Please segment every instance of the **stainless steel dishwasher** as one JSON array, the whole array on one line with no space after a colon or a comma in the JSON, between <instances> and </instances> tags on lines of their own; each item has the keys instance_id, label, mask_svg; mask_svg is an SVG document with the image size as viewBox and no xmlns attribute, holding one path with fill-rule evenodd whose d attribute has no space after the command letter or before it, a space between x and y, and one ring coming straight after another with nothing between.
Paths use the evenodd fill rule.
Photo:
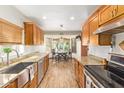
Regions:
<instances>
[{"instance_id":1,"label":"stainless steel dishwasher","mask_svg":"<svg viewBox=\"0 0 124 93\"><path fill-rule=\"evenodd\" d=\"M38 85L39 85L44 75L43 68L44 58L38 61Z\"/></svg>"}]
</instances>

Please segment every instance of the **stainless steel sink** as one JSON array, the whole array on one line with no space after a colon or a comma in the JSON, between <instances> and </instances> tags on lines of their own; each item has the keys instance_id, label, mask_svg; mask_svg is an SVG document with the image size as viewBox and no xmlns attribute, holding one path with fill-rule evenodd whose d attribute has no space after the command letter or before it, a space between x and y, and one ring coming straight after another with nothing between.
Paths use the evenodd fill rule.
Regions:
<instances>
[{"instance_id":1,"label":"stainless steel sink","mask_svg":"<svg viewBox=\"0 0 124 93\"><path fill-rule=\"evenodd\" d=\"M20 63L10 67L1 71L0 70L0 74L16 74L20 72L30 65L34 64L32 63L34 62L24 62L26 63L22 62L24 63Z\"/></svg>"},{"instance_id":2,"label":"stainless steel sink","mask_svg":"<svg viewBox=\"0 0 124 93\"><path fill-rule=\"evenodd\" d=\"M18 78L17 76L18 80L18 87L20 88L24 86L27 82L31 80L31 75L33 79L33 74L31 74L33 70L34 72L34 67L33 62L21 62L23 63L19 63L15 65L5 69L1 71L0 70L0 74L18 74L19 72Z\"/></svg>"}]
</instances>

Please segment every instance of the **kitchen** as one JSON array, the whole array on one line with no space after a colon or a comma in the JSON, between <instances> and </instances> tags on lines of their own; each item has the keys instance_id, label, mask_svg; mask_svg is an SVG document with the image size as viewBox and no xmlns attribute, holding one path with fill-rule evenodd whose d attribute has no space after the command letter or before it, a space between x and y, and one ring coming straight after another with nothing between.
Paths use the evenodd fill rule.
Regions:
<instances>
[{"instance_id":1,"label":"kitchen","mask_svg":"<svg viewBox=\"0 0 124 93\"><path fill-rule=\"evenodd\" d=\"M0 87L3 88L65 88L124 88L124 62L123 64L124 56L124 33L123 29L124 23L124 6L122 5L71 5L67 5L62 6L56 5L51 6L49 5L42 6L42 5L37 6L35 5L5 5L0 7L1 14L0 15L0 60Z\"/></svg>"}]
</instances>

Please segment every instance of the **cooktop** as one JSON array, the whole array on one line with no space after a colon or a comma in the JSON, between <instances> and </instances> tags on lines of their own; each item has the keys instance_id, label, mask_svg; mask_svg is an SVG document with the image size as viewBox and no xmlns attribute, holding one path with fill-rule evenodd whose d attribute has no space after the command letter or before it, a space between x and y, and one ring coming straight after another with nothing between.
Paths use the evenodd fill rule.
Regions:
<instances>
[{"instance_id":1,"label":"cooktop","mask_svg":"<svg viewBox=\"0 0 124 93\"><path fill-rule=\"evenodd\" d=\"M124 58L119 56L120 57L113 55L115 56L111 56L110 61L108 64L109 65L87 65L83 67L97 80L97 81L105 87L108 88L123 88L124 86L124 65L123 67L124 62Z\"/></svg>"}]
</instances>

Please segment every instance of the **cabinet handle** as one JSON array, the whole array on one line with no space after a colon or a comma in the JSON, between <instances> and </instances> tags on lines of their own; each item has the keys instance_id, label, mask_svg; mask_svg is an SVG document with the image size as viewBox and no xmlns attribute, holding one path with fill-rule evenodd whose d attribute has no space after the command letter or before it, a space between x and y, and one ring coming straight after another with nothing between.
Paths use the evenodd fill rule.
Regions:
<instances>
[{"instance_id":1,"label":"cabinet handle","mask_svg":"<svg viewBox=\"0 0 124 93\"><path fill-rule=\"evenodd\" d=\"M117 10L116 8L115 10L115 16L116 16L118 11Z\"/></svg>"},{"instance_id":2,"label":"cabinet handle","mask_svg":"<svg viewBox=\"0 0 124 93\"><path fill-rule=\"evenodd\" d=\"M112 10L112 17L114 17L114 14Z\"/></svg>"}]
</instances>

